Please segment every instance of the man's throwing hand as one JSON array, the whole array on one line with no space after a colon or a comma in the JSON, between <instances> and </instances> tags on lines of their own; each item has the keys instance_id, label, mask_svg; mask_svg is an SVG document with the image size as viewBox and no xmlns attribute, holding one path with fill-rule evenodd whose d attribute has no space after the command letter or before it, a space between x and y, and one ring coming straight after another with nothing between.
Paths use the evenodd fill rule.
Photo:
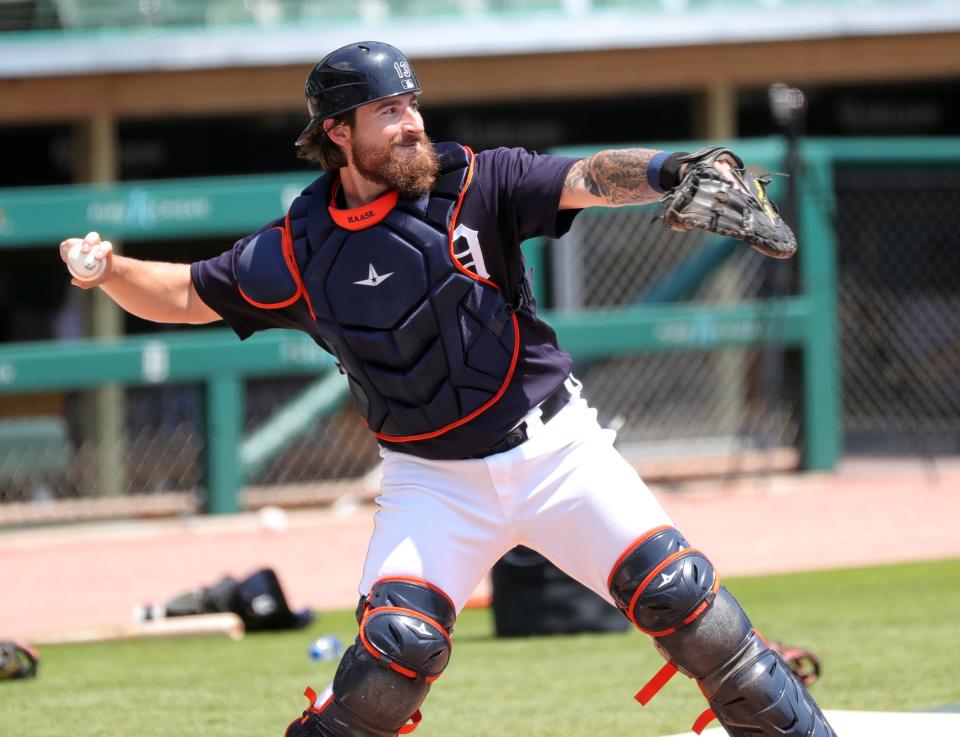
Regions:
<instances>
[{"instance_id":1,"label":"man's throwing hand","mask_svg":"<svg viewBox=\"0 0 960 737\"><path fill-rule=\"evenodd\" d=\"M90 232L83 238L69 238L60 243L60 256L73 277L71 284L86 289L103 284L111 274L113 266L112 253L112 244L108 241L102 241L98 233Z\"/></svg>"}]
</instances>

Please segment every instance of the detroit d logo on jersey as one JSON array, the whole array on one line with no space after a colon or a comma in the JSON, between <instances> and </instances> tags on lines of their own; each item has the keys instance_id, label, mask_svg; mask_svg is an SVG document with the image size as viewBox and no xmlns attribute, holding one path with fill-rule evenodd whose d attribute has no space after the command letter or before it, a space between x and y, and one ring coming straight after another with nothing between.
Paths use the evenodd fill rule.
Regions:
<instances>
[{"instance_id":1,"label":"detroit d logo on jersey","mask_svg":"<svg viewBox=\"0 0 960 737\"><path fill-rule=\"evenodd\" d=\"M485 279L489 279L490 275L486 268L479 239L479 232L463 224L459 223L453 233L454 243L454 254L456 258L464 267Z\"/></svg>"}]
</instances>

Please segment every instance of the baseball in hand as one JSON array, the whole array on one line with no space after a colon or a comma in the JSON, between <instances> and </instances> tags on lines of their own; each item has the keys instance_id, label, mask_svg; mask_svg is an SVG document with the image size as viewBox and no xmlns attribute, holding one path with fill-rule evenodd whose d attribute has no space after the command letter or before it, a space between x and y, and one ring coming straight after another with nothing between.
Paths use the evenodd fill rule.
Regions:
<instances>
[{"instance_id":1,"label":"baseball in hand","mask_svg":"<svg viewBox=\"0 0 960 737\"><path fill-rule=\"evenodd\" d=\"M79 241L70 248L67 257L67 264L68 270L73 277L79 281L92 281L98 279L104 272L107 266L106 258L95 258L96 246L87 253L82 252L83 241Z\"/></svg>"}]
</instances>

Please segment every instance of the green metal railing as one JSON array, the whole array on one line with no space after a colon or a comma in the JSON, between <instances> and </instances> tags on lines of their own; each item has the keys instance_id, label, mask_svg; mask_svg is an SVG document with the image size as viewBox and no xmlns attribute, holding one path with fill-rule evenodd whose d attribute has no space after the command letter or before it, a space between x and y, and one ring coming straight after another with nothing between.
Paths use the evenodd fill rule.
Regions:
<instances>
[{"instance_id":1,"label":"green metal railing","mask_svg":"<svg viewBox=\"0 0 960 737\"><path fill-rule=\"evenodd\" d=\"M801 292L787 298L726 304L655 304L544 314L576 360L642 353L700 351L738 347L789 346L803 353L804 466L809 469L831 469L841 453L837 348L835 247L831 222L831 163L835 147L811 142L803 151L806 175L800 185L799 225ZM196 380L205 386L206 423L207 511L218 513L237 511L237 495L247 475L268 457L242 438L243 412L242 382L246 377L291 374L328 376L311 400L318 412L329 409L344 392L342 379L332 371L332 359L306 336L286 331L271 331L241 343L230 330L204 330L155 338L132 337L108 342L88 340L17 345L0 348L0 394L89 389L108 384L157 385ZM0 190L0 209L5 214L0 232L0 248L53 247L65 235L94 230L123 241L244 232L276 217L311 176L294 175L130 184L113 187L40 188L15 192ZM748 161L777 171L785 149L779 140L737 142L736 149ZM529 261L542 261L544 243L527 243ZM299 422L297 417L277 416L278 426Z\"/></svg>"},{"instance_id":2,"label":"green metal railing","mask_svg":"<svg viewBox=\"0 0 960 737\"><path fill-rule=\"evenodd\" d=\"M170 384L189 381L204 382L206 401L206 428L207 510L216 514L238 511L237 494L244 480L244 467L238 458L238 449L242 448L243 379L247 377L282 374L306 374L337 373L331 357L306 336L287 331L261 334L241 343L230 330L194 330L188 334L154 338L129 338L113 341L82 340L65 342L23 344L0 349L0 395L48 390L65 391L96 388L111 383L129 386Z\"/></svg>"},{"instance_id":3,"label":"green metal railing","mask_svg":"<svg viewBox=\"0 0 960 737\"><path fill-rule=\"evenodd\" d=\"M291 202L316 175L308 173L135 182L105 186L62 186L7 190L0 189L0 247L44 247L62 240L65 234L83 235L90 231L98 231L125 242L225 235L252 231L284 213Z\"/></svg>"},{"instance_id":4,"label":"green metal railing","mask_svg":"<svg viewBox=\"0 0 960 737\"><path fill-rule=\"evenodd\" d=\"M237 494L248 473L262 463L270 446L242 436L243 401L242 382L247 377L285 374L328 375L318 400L329 407L330 397L344 397L344 382L333 366L332 359L308 338L290 331L270 331L241 343L230 330L205 330L161 339L127 338L112 342L84 341L27 344L0 349L0 394L91 389L110 382L130 386L199 381L205 385L207 429L207 510L216 513L237 511ZM556 328L561 342L577 360L640 352L695 351L762 344L774 340L777 344L804 348L815 331L809 324L815 310L806 299L706 307L685 305L646 307L543 316ZM830 446L832 434L825 432L807 457L808 468L830 468L836 463L838 448ZM820 385L817 400L807 408L818 418L831 414L831 408L821 406L829 395Z\"/></svg>"}]
</instances>

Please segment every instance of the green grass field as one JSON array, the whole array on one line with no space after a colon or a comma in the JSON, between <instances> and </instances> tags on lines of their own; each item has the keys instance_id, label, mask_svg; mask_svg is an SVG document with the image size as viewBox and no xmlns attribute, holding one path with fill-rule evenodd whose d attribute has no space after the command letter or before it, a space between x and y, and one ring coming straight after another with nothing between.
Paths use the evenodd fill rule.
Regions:
<instances>
[{"instance_id":1,"label":"green grass field","mask_svg":"<svg viewBox=\"0 0 960 737\"><path fill-rule=\"evenodd\" d=\"M306 707L301 691L308 684L320 691L332 678L334 664L310 662L306 652L314 637L329 633L351 642L356 630L351 612L323 614L310 630L292 633L252 635L239 642L214 639L44 647L40 674L36 680L0 683L0 734L4 737L185 737L189 735L228 735L232 737L280 737L287 722ZM920 710L960 701L960 560L782 576L733 579L726 582L767 637L811 648L821 656L825 672L812 691L825 709ZM686 730L706 704L692 681L677 677L643 709L631 697L662 662L641 633L509 640L492 638L491 614L482 609L463 612L454 637L454 657L425 705L420 737L654 736Z\"/></svg>"}]
</instances>

